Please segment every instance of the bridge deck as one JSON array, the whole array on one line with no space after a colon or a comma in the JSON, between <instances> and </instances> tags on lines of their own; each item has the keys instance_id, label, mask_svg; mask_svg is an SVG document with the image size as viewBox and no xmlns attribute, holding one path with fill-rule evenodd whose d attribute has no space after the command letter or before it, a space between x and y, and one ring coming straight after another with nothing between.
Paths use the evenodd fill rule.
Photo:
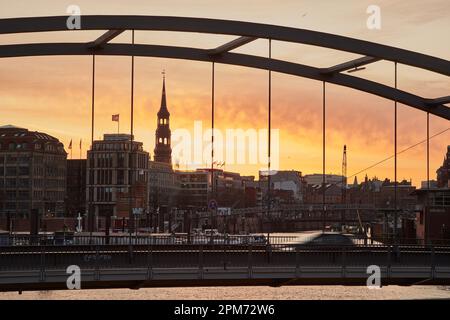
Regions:
<instances>
[{"instance_id":1,"label":"bridge deck","mask_svg":"<svg viewBox=\"0 0 450 320\"><path fill-rule=\"evenodd\" d=\"M305 266L300 267L237 267L224 269L215 267L201 268L139 268L83 269L81 279L81 288L86 289L109 288L129 288L136 289L144 287L232 286L259 285L273 286L292 285L366 285L368 275L365 267L327 266ZM65 270L48 270L44 272L36 270L30 271L0 272L0 291L52 290L67 289L66 282L68 275ZM448 285L450 281L450 267L422 267L393 266L389 267L381 267L381 273L382 285Z\"/></svg>"},{"instance_id":2,"label":"bridge deck","mask_svg":"<svg viewBox=\"0 0 450 320\"><path fill-rule=\"evenodd\" d=\"M287 244L266 246L185 246L181 245L159 246L138 246L120 245L98 246L44 246L10 247L0 251L0 291L27 290L66 289L66 281L69 276L66 272L67 266L76 265L81 268L82 288L101 288L171 286L272 285L307 285L320 284L365 285L368 277L367 266L376 265L380 267L383 284L435 284L450 285L450 247L392 246L306 247Z\"/></svg>"}]
</instances>

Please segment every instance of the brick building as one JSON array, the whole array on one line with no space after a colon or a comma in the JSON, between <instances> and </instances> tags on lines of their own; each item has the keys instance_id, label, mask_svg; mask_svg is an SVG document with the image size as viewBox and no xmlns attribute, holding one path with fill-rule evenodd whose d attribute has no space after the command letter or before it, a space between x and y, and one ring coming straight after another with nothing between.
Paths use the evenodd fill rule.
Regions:
<instances>
[{"instance_id":1,"label":"brick building","mask_svg":"<svg viewBox=\"0 0 450 320\"><path fill-rule=\"evenodd\" d=\"M426 242L443 239L450 239L450 188L438 188L434 189L419 189L414 192L418 199L416 222L416 235L418 239L425 239Z\"/></svg>"},{"instance_id":2,"label":"brick building","mask_svg":"<svg viewBox=\"0 0 450 320\"><path fill-rule=\"evenodd\" d=\"M56 138L44 133L8 125L0 127L0 219L3 219L6 228L9 229L11 219L28 219L32 209L37 209L41 217L62 217L65 211L66 183L66 162L67 154L62 143Z\"/></svg>"}]
</instances>

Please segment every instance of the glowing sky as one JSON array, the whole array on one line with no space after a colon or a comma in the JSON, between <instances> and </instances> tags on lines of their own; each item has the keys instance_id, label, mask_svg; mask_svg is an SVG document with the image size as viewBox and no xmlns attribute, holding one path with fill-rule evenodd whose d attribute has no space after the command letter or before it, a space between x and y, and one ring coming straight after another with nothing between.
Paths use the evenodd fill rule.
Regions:
<instances>
[{"instance_id":1,"label":"glowing sky","mask_svg":"<svg viewBox=\"0 0 450 320\"><path fill-rule=\"evenodd\" d=\"M269 1L265 0L243 1L169 1L138 0L118 1L56 0L52 1L0 0L0 18L35 16L65 15L67 6L73 4L79 5L83 14L127 14L205 17L268 23L333 33L390 45L450 59L448 32L450 28L450 5L448 0L420 1L361 1ZM59 138L66 146L72 138L76 146L82 137L84 152L90 142L91 57L39 57L0 60L0 125L11 124L49 133ZM161 70L167 71L167 90L172 129L183 128L192 130L195 120L202 120L205 128L210 127L210 81L211 65L207 63L153 58L136 58L135 95L135 136L153 156L156 113L159 107L161 90ZM342 145L348 144L348 175L353 174L393 154L393 102L348 88L327 85L327 173L341 173ZM321 87L321 82L273 73L273 127L280 130L280 163L282 169L295 169L306 173L321 172ZM229 128L258 129L267 127L267 72L245 68L216 65L216 127L222 130ZM116 123L111 122L111 114L121 113L121 132L129 132L130 78L130 57L97 57L95 138L117 130ZM305 45L286 44L273 41L273 57L323 67L340 63L359 56ZM450 81L447 77L405 66L399 66L399 88L430 98L448 95ZM212 48L235 38L226 36L136 31L136 42ZM426 138L426 114L399 104L399 151ZM41 34L0 35L0 44L38 42L88 42L100 35L104 31L88 32L83 31ZM426 178L425 143L399 156L399 178L412 179L415 185ZM366 70L354 75L388 84L393 84L393 63L382 61L368 66ZM440 165L450 139L450 131L431 140L431 178ZM371 3L381 6L382 30L369 30L366 26L366 9ZM364 175L393 178L393 160L358 175L360 180ZM234 51L257 55L267 55L267 40L258 40ZM261 165L226 165L225 169L255 175ZM450 126L448 121L431 116L431 135ZM130 42L130 32L125 32L113 42ZM74 149L74 158L79 157L79 151Z\"/></svg>"}]
</instances>

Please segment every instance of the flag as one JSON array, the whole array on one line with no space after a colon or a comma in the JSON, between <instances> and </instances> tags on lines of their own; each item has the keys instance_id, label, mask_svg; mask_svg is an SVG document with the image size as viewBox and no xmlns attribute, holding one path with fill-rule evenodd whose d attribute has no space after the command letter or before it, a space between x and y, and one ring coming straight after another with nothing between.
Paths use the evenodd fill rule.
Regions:
<instances>
[{"instance_id":1,"label":"flag","mask_svg":"<svg viewBox=\"0 0 450 320\"><path fill-rule=\"evenodd\" d=\"M82 146L82 139L80 139L79 147L81 150Z\"/></svg>"},{"instance_id":2,"label":"flag","mask_svg":"<svg viewBox=\"0 0 450 320\"><path fill-rule=\"evenodd\" d=\"M68 149L72 149L72 138L69 144Z\"/></svg>"},{"instance_id":3,"label":"flag","mask_svg":"<svg viewBox=\"0 0 450 320\"><path fill-rule=\"evenodd\" d=\"M118 122L119 120L119 114L114 114L116 115L112 115L112 121L114 121Z\"/></svg>"}]
</instances>

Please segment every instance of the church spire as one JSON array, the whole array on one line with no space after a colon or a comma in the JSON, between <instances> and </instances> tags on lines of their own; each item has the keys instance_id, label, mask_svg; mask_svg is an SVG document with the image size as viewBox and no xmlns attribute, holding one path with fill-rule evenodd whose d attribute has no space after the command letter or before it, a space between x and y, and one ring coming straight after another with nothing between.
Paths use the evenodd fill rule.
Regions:
<instances>
[{"instance_id":1,"label":"church spire","mask_svg":"<svg viewBox=\"0 0 450 320\"><path fill-rule=\"evenodd\" d=\"M167 108L166 94L165 83L165 70L162 72L163 76L163 85L162 92L161 103L160 108L158 112L158 117L162 117L166 118L170 116L170 114Z\"/></svg>"},{"instance_id":2,"label":"church spire","mask_svg":"<svg viewBox=\"0 0 450 320\"><path fill-rule=\"evenodd\" d=\"M161 101L161 105L159 110L157 114L157 127L155 137L156 138L155 145L154 154L154 158L156 162L161 162L171 164L171 132L169 124L170 114L167 107L166 95L165 80L165 71L163 71L163 84Z\"/></svg>"}]
</instances>

